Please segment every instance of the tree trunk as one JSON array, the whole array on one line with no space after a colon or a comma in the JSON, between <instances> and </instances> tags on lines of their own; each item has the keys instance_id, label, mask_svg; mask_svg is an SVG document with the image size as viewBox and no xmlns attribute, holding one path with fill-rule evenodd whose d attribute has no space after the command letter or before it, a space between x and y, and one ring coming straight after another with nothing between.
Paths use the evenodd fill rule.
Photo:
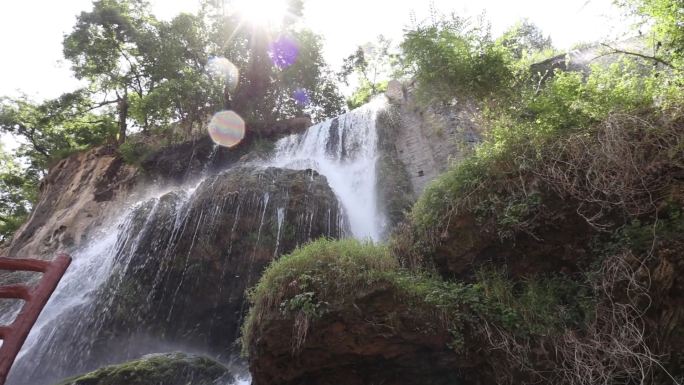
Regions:
<instances>
[{"instance_id":1,"label":"tree trunk","mask_svg":"<svg viewBox=\"0 0 684 385\"><path fill-rule=\"evenodd\" d=\"M232 108L232 100L231 96L230 87L227 83L224 87L223 94L223 109L226 110L231 110Z\"/></svg>"},{"instance_id":2,"label":"tree trunk","mask_svg":"<svg viewBox=\"0 0 684 385\"><path fill-rule=\"evenodd\" d=\"M119 130L118 139L118 143L121 144L126 141L127 125L127 120L128 110L129 106L127 98L127 90L125 90L123 96L119 100L117 105L118 115L118 126Z\"/></svg>"}]
</instances>

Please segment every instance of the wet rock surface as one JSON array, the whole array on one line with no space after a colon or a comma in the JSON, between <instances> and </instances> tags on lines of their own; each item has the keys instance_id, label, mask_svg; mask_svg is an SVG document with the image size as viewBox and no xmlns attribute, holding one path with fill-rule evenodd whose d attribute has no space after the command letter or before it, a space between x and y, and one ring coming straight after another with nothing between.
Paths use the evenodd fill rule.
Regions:
<instances>
[{"instance_id":1,"label":"wet rock surface","mask_svg":"<svg viewBox=\"0 0 684 385\"><path fill-rule=\"evenodd\" d=\"M224 357L233 355L242 317L246 309L244 294L246 289L254 285L264 267L273 259L312 239L320 237L339 237L347 231L335 196L324 178L309 170L300 171L244 167L232 169L208 178L193 191L168 193L139 205L119 227L117 240L112 249L111 274L98 290L87 296L95 301L85 300L64 312L38 336L39 341L15 366L12 384L40 384L51 378L62 377L154 351L167 351L173 346L189 351L206 351ZM46 363L35 369L31 362Z\"/></svg>"}]
</instances>

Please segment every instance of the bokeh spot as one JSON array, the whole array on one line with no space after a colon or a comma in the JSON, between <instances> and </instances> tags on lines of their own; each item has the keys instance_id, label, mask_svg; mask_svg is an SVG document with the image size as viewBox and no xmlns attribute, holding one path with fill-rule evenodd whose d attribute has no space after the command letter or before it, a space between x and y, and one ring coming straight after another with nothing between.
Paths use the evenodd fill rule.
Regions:
<instances>
[{"instance_id":1,"label":"bokeh spot","mask_svg":"<svg viewBox=\"0 0 684 385\"><path fill-rule=\"evenodd\" d=\"M208 129L210 137L216 144L227 147L233 147L241 142L245 135L245 122L235 111L222 111L215 114L210 121Z\"/></svg>"},{"instance_id":2,"label":"bokeh spot","mask_svg":"<svg viewBox=\"0 0 684 385\"><path fill-rule=\"evenodd\" d=\"M234 91L237 88L239 80L239 69L231 61L224 57L213 57L209 59L208 65L210 72L214 75L224 80L230 91Z\"/></svg>"},{"instance_id":3,"label":"bokeh spot","mask_svg":"<svg viewBox=\"0 0 684 385\"><path fill-rule=\"evenodd\" d=\"M308 90L304 88L297 88L293 93L293 97L297 104L304 106L308 106L311 102L311 100L310 95Z\"/></svg>"},{"instance_id":4,"label":"bokeh spot","mask_svg":"<svg viewBox=\"0 0 684 385\"><path fill-rule=\"evenodd\" d=\"M274 65L280 69L288 68L296 62L299 55L299 46L294 40L284 36L281 36L269 45L268 53Z\"/></svg>"}]
</instances>

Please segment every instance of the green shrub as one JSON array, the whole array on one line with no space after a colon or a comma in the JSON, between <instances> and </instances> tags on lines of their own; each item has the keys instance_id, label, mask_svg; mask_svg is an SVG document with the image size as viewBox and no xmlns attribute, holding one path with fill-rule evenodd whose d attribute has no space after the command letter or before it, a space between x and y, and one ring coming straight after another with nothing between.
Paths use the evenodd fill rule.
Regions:
<instances>
[{"instance_id":1,"label":"green shrub","mask_svg":"<svg viewBox=\"0 0 684 385\"><path fill-rule=\"evenodd\" d=\"M640 197L624 196L628 191L637 191L635 174L621 169L622 158L633 157L635 166L644 170L655 167L666 172L664 164L678 164L672 153L681 152L681 124L678 117L682 111L672 107L681 98L675 90L680 89L662 72L646 70L633 61L625 60L607 68L595 67L589 75L559 72L538 92L524 92L518 101L493 107L484 113L491 126L485 141L470 158L451 168L429 185L412 210L411 219L420 233L440 233L453 216L468 211L481 218L491 218L502 238L511 237L514 232L534 225L527 222L544 203L536 193L541 187L578 198L592 197L603 192L589 190L589 184L596 182L624 186L626 191L618 191L617 187L604 189L615 196L601 196L604 201L619 203ZM574 186L564 184L554 175L578 176ZM655 191L668 181L649 181ZM588 184L579 177L587 170L593 170L594 174L585 176ZM530 190L533 178L537 186ZM629 207L628 214L636 211Z\"/></svg>"},{"instance_id":2,"label":"green shrub","mask_svg":"<svg viewBox=\"0 0 684 385\"><path fill-rule=\"evenodd\" d=\"M449 101L456 96L471 95L480 99L508 93L515 77L509 51L503 46L492 41L487 26L471 26L466 19L455 18L444 19L425 26L419 26L405 34L401 47L404 54L405 65L418 83L420 96L424 99Z\"/></svg>"},{"instance_id":3,"label":"green shrub","mask_svg":"<svg viewBox=\"0 0 684 385\"><path fill-rule=\"evenodd\" d=\"M153 150L152 148L142 141L138 141L129 139L128 141L120 145L118 150L122 157L125 162L129 164L136 165L140 165L148 156L152 154Z\"/></svg>"}]
</instances>

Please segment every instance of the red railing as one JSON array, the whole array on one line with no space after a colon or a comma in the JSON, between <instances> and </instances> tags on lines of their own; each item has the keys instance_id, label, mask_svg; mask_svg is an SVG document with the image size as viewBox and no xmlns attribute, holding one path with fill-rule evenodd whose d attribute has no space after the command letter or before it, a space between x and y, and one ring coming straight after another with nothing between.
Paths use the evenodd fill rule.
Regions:
<instances>
[{"instance_id":1,"label":"red railing","mask_svg":"<svg viewBox=\"0 0 684 385\"><path fill-rule=\"evenodd\" d=\"M11 299L20 299L26 301L15 319L10 325L0 326L0 337L3 341L0 351L0 385L4 384L10 369L37 318L71 262L71 258L66 255L60 255L51 261L27 259L0 258L0 270L38 272L43 274L38 284L33 287L22 284L0 286L0 298Z\"/></svg>"}]
</instances>

